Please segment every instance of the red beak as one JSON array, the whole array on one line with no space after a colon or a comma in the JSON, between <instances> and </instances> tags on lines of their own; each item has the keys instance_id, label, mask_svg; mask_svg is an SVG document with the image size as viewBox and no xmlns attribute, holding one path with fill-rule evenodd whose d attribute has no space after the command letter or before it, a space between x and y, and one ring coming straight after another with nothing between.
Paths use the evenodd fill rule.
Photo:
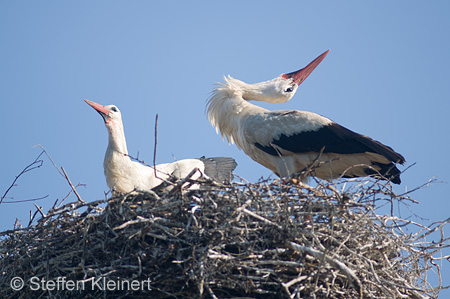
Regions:
<instances>
[{"instance_id":1,"label":"red beak","mask_svg":"<svg viewBox=\"0 0 450 299\"><path fill-rule=\"evenodd\" d=\"M292 78L294 83L298 85L300 85L311 73L320 63L325 57L328 54L329 50L328 50L322 54L315 59L305 67L297 71L286 74L281 75L284 79Z\"/></svg>"},{"instance_id":2,"label":"red beak","mask_svg":"<svg viewBox=\"0 0 450 299\"><path fill-rule=\"evenodd\" d=\"M85 99L85 102L97 111L103 118L106 123L109 119L109 110L105 107L102 105Z\"/></svg>"}]
</instances>

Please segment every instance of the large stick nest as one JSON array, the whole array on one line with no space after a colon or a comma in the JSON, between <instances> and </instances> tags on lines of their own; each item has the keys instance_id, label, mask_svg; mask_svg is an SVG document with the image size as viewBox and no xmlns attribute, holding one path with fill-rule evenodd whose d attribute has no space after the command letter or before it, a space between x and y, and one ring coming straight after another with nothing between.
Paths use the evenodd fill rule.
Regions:
<instances>
[{"instance_id":1,"label":"large stick nest","mask_svg":"<svg viewBox=\"0 0 450 299\"><path fill-rule=\"evenodd\" d=\"M389 184L371 180L336 184L317 182L317 187L298 186L275 180L224 185L209 181L199 180L197 190L182 189L180 183L169 191L130 194L87 203L79 201L53 208L34 225L2 233L0 266L2 275L0 290L0 298L77 297L89 298L108 297L218 298L408 298L437 297L441 285L432 288L427 281L427 271L433 268L439 274L434 255L444 246L448 246L448 240L443 235L433 242L426 242L425 237L434 231L442 230L443 224L423 229L416 223L390 215L377 215L375 207L411 201L408 195L395 195ZM31 290L29 286L31 277L46 281L62 279L84 282L84 289L69 290L58 285L51 290ZM150 280L150 288L113 290L106 289L105 282ZM25 279L25 287L20 291L13 291L9 285L13 276ZM410 226L419 229L404 232Z\"/></svg>"}]
</instances>

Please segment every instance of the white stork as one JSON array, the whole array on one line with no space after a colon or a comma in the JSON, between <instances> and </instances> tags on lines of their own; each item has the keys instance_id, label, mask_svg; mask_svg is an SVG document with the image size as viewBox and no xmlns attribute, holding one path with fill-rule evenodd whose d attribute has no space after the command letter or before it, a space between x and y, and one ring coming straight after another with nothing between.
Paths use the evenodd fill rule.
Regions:
<instances>
[{"instance_id":1,"label":"white stork","mask_svg":"<svg viewBox=\"0 0 450 299\"><path fill-rule=\"evenodd\" d=\"M221 83L213 92L207 103L207 114L210 122L223 137L227 139L229 143L234 143L255 161L268 168L280 177L287 177L304 169L315 161L319 167L315 168L313 175L320 178L328 180L341 177L349 178L354 177L373 176L389 180L396 184L400 183L400 171L396 168L395 163L404 163L405 159L391 148L366 136L354 132L342 126L323 116L310 112L294 110L285 110L271 111L252 104L248 101L263 101L273 103L284 103L291 99L296 92L298 87L328 54L329 50L319 56L304 68L297 71L282 75L272 80L254 84L248 84L229 76L224 78L225 83Z\"/></svg>"},{"instance_id":2,"label":"white stork","mask_svg":"<svg viewBox=\"0 0 450 299\"><path fill-rule=\"evenodd\" d=\"M225 157L211 158L189 159L182 160L170 163L156 165L156 176L153 168L131 160L128 154L125 137L121 114L118 108L113 105L104 106L86 99L85 102L95 109L103 118L109 134L109 141L104 160L104 171L106 178L107 184L113 193L127 193L136 190L149 190L159 185L166 180L173 176L177 178L184 178L196 168L202 173L215 180L223 182L232 180L232 172L237 165L234 159ZM191 179L197 179L201 174L197 173Z\"/></svg>"}]
</instances>

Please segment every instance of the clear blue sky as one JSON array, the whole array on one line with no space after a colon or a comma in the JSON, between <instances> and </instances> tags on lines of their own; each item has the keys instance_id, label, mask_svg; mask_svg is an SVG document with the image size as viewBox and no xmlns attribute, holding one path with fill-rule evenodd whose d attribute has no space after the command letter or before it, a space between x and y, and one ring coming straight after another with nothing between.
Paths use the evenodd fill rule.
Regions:
<instances>
[{"instance_id":1,"label":"clear blue sky","mask_svg":"<svg viewBox=\"0 0 450 299\"><path fill-rule=\"evenodd\" d=\"M129 152L151 163L153 156L155 114L159 114L157 162L162 163L179 159L205 156L232 156L239 163L236 173L250 181L269 176L271 172L255 163L238 149L223 142L208 122L205 113L205 103L214 84L229 74L249 83L259 82L301 68L327 49L331 49L328 56L302 85L293 99L286 104L262 105L269 109L298 109L319 113L351 129L387 144L406 157L407 166L417 163L403 174L399 192L417 187L434 177L447 183L436 183L411 195L421 203L409 209L425 219L412 218L425 224L448 218L450 214L449 130L450 92L450 1L113 1L0 1L0 94L2 99L1 146L0 196L4 193L16 175L41 152L33 145L42 144L58 166L63 166L74 184L87 184L77 190L85 201L100 199L108 189L103 174L103 158L107 143L107 133L101 118L83 99L118 106L122 112ZM47 199L36 202L45 210L68 193L71 188L45 157L44 166L21 177L5 201L20 200L50 195ZM4 204L0 205L0 230L12 228L16 217L26 226L33 203ZM445 269L447 284L450 269ZM407 208L401 216L409 217Z\"/></svg>"}]
</instances>

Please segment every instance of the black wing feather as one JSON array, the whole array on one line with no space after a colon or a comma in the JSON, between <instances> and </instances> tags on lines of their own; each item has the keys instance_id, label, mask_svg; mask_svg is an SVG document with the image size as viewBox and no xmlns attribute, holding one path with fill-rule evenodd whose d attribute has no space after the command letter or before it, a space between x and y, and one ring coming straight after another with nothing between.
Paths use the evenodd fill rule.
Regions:
<instances>
[{"instance_id":1,"label":"black wing feather","mask_svg":"<svg viewBox=\"0 0 450 299\"><path fill-rule=\"evenodd\" d=\"M255 146L269 154L275 156L279 156L278 151L271 145L274 145L288 151L296 153L315 152L320 152L324 147L324 153L351 154L370 152L379 154L385 157L395 163L405 163L404 157L396 152L391 148L366 136L354 132L333 122L329 125L324 126L318 130L299 133L288 136L282 134L278 140L273 140L271 144L266 146L256 143Z\"/></svg>"}]
</instances>

